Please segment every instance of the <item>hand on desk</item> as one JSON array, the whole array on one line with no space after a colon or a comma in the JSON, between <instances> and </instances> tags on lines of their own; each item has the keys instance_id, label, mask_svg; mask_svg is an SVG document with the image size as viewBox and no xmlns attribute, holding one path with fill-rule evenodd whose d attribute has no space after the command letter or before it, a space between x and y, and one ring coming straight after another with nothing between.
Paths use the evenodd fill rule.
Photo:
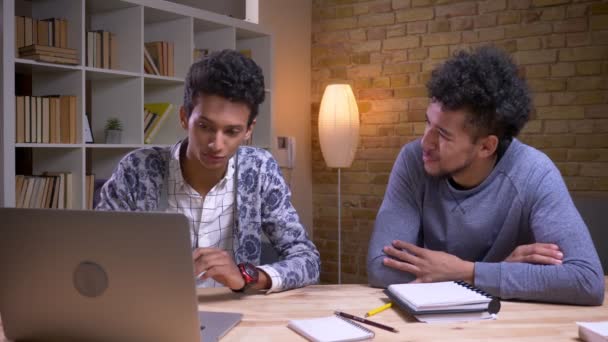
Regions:
<instances>
[{"instance_id":1,"label":"hand on desk","mask_svg":"<svg viewBox=\"0 0 608 342\"><path fill-rule=\"evenodd\" d=\"M206 272L199 278L204 281L210 278L232 289L241 289L245 283L240 271L229 253L222 249L214 248L198 248L193 253L195 277L202 272Z\"/></svg>"},{"instance_id":2,"label":"hand on desk","mask_svg":"<svg viewBox=\"0 0 608 342\"><path fill-rule=\"evenodd\" d=\"M474 275L474 263L465 261L453 255L443 252L430 250L425 248L419 247L413 244L398 240L394 240L392 246L385 246L384 251L387 255L394 258L385 258L383 262L386 266L402 271L410 273L416 276L415 282L433 282L457 280L462 280L473 283Z\"/></svg>"},{"instance_id":3,"label":"hand on desk","mask_svg":"<svg viewBox=\"0 0 608 342\"><path fill-rule=\"evenodd\" d=\"M562 264L563 254L557 245L545 243L533 243L535 244L522 245L518 246L505 260L507 262L517 262L547 265L558 265Z\"/></svg>"}]
</instances>

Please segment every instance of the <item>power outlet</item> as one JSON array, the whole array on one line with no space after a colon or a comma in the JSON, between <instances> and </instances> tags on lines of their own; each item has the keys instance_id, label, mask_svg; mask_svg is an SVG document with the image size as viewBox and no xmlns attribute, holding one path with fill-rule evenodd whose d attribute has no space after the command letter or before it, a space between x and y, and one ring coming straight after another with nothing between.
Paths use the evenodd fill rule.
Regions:
<instances>
[{"instance_id":1,"label":"power outlet","mask_svg":"<svg viewBox=\"0 0 608 342\"><path fill-rule=\"evenodd\" d=\"M293 169L295 165L295 137L291 137L279 136L277 139L277 146L276 150L275 157L280 167L284 168Z\"/></svg>"}]
</instances>

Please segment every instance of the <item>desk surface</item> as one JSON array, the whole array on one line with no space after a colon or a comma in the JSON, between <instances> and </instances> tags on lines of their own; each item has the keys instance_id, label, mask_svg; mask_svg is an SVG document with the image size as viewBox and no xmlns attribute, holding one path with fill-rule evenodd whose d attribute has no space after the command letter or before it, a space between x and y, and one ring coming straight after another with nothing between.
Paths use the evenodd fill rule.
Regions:
<instances>
[{"instance_id":1,"label":"desk surface","mask_svg":"<svg viewBox=\"0 0 608 342\"><path fill-rule=\"evenodd\" d=\"M296 319L320 317L331 315L335 309L362 316L369 310L383 304L387 298L379 289L371 288L365 285L317 285L280 293L270 294L240 295L223 288L198 290L199 310L243 312L244 320L220 341L306 341L286 326L289 319ZM418 323L411 317L394 307L376 315L372 319L396 328L401 332L397 334L371 327L376 333L376 341L391 340L425 341L436 340L444 340L449 336L450 341L492 340L513 341L575 341L579 333L575 321L608 321L608 298L601 307L590 307L502 301L502 307L497 320L447 324L430 324ZM2 334L0 328L0 341L5 341Z\"/></svg>"}]
</instances>

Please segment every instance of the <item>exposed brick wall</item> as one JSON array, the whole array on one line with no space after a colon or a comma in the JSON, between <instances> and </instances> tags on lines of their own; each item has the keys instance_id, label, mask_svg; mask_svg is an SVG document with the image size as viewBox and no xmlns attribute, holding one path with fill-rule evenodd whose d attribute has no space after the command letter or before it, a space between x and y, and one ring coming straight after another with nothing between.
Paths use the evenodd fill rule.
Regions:
<instances>
[{"instance_id":1,"label":"exposed brick wall","mask_svg":"<svg viewBox=\"0 0 608 342\"><path fill-rule=\"evenodd\" d=\"M337 281L337 172L325 167L318 141L317 120L319 103L325 86L333 82L347 82L351 84L357 98L361 115L360 143L353 166L342 171L342 242L342 278L344 282L366 282L365 258L375 216L382 199L392 164L401 146L422 135L424 128L424 113L428 102L425 85L431 70L458 49L483 44L492 43L508 51L519 64L533 91L535 112L520 138L548 154L558 166L571 190L608 191L608 1L546 0L498 0L476 1L416 0L313 0L312 74L312 115L314 239L323 257L322 280L328 282Z\"/></svg>"}]
</instances>

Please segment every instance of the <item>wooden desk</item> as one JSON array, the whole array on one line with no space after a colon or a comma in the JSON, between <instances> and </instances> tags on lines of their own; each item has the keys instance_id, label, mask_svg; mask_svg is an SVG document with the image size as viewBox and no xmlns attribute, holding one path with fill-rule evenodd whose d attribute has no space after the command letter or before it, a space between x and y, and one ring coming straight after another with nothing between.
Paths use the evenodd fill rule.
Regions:
<instances>
[{"instance_id":1,"label":"wooden desk","mask_svg":"<svg viewBox=\"0 0 608 342\"><path fill-rule=\"evenodd\" d=\"M276 294L237 295L225 289L198 289L199 310L243 312L244 320L220 341L306 341L286 326L289 319L296 319L320 317L331 315L335 309L362 316L369 310L383 304L386 297L380 290L361 285L317 285ZM375 341L446 341L486 341L575 341L579 333L575 321L608 321L608 300L600 307L592 307L510 302L503 301L498 320L448 324L430 324L418 323L411 317L395 308L390 309L376 315L372 319L396 328L401 332L396 334L372 327L376 334ZM0 332L0 342L4 340Z\"/></svg>"}]
</instances>

